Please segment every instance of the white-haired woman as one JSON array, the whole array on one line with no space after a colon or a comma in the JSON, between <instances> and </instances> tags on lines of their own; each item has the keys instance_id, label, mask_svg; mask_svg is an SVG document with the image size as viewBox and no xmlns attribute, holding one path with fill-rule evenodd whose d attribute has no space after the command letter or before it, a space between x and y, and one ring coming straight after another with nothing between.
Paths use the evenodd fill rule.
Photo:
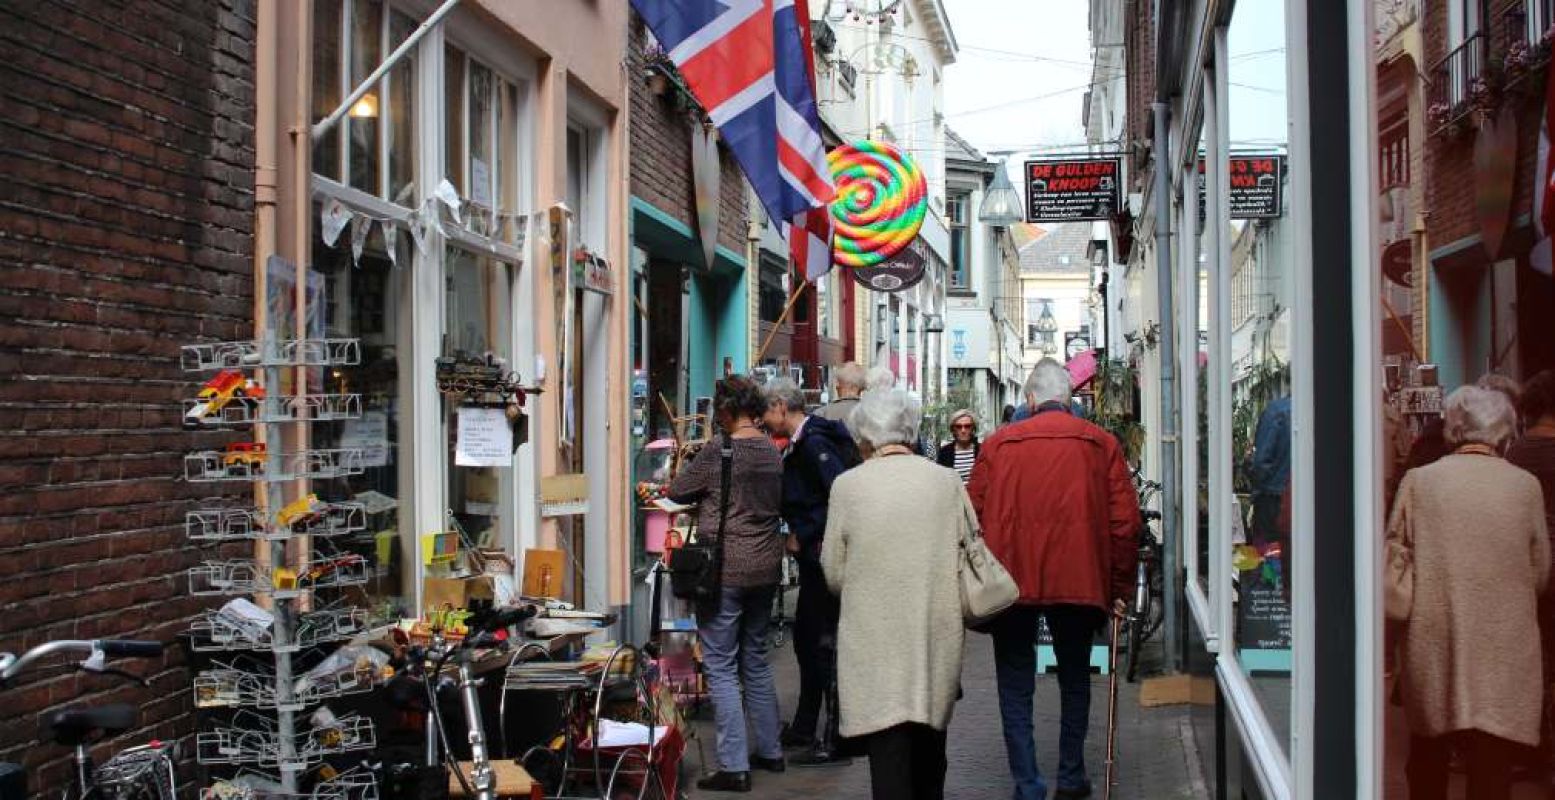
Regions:
<instances>
[{"instance_id":1,"label":"white-haired woman","mask_svg":"<svg viewBox=\"0 0 1555 800\"><path fill-rule=\"evenodd\" d=\"M838 478L832 487L822 564L829 587L840 596L841 613L838 637L838 664L841 732L844 736L864 738L869 758L875 800L941 800L946 768L946 731L959 690L964 635L957 575L959 538L967 531L971 504L956 472L912 455L911 444L917 440L921 404L902 390L866 391L847 423L867 460Z\"/></svg>"},{"instance_id":2,"label":"white-haired woman","mask_svg":"<svg viewBox=\"0 0 1555 800\"><path fill-rule=\"evenodd\" d=\"M960 409L952 414L949 421L953 440L940 447L937 456L937 463L942 466L954 469L960 476L963 484L968 483L980 446L977 436L977 419L973 412L967 409Z\"/></svg>"},{"instance_id":3,"label":"white-haired woman","mask_svg":"<svg viewBox=\"0 0 1555 800\"><path fill-rule=\"evenodd\" d=\"M1444 407L1444 431L1451 453L1431 464L1408 471L1400 485L1387 536L1387 594L1389 618L1402 622L1400 683L1411 734L1407 772L1412 800L1447 797L1449 750L1456 750L1469 767L1467 796L1480 800L1501 800L1510 796L1512 765L1522 746L1538 745L1542 690L1538 598L1545 590L1551 559L1540 486L1534 477L1501 458L1517 427L1516 412L1502 393L1468 385L1451 393Z\"/></svg>"}]
</instances>

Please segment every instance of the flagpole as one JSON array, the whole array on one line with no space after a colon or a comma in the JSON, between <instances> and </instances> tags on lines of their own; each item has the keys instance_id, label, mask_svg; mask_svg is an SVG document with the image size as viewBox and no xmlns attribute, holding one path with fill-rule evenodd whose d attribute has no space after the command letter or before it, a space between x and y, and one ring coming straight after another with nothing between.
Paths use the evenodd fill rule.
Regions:
<instances>
[{"instance_id":1,"label":"flagpole","mask_svg":"<svg viewBox=\"0 0 1555 800\"><path fill-rule=\"evenodd\" d=\"M809 285L807 281L801 281L788 300L779 318L774 322L773 327L757 352L751 365L759 364L762 360L781 326L791 312L795 304L805 289Z\"/></svg>"}]
</instances>

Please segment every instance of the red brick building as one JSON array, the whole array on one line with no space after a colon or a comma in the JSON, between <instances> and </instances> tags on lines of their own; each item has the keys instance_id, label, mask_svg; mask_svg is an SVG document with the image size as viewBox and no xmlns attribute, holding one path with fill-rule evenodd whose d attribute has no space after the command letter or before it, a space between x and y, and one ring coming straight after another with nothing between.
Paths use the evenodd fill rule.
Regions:
<instances>
[{"instance_id":1,"label":"red brick building","mask_svg":"<svg viewBox=\"0 0 1555 800\"><path fill-rule=\"evenodd\" d=\"M1421 64L1426 80L1423 128L1424 204L1420 212L1426 259L1415 267L1417 344L1424 359L1441 365L1443 385L1454 386L1490 370L1521 378L1555 365L1555 339L1539 329L1555 310L1555 283L1549 275L1548 258L1533 255L1541 235L1534 223L1534 194L1540 182L1536 162L1550 57L1544 34L1551 26L1550 3L1525 0L1495 0L1471 4L1421 3L1420 13ZM1398 105L1389 106L1383 93L1381 131L1397 130Z\"/></svg>"},{"instance_id":2,"label":"red brick building","mask_svg":"<svg viewBox=\"0 0 1555 800\"><path fill-rule=\"evenodd\" d=\"M0 513L0 651L15 651L55 638L133 637L172 640L206 599L190 597L182 573L200 558L183 534L184 511L209 491L179 480L183 453L216 443L218 434L185 431L179 422L190 379L178 367L179 346L189 341L237 339L252 333L255 6L247 0L205 3L84 4L72 2L7 4L0 13L0 174L7 188L0 210ZM50 708L79 703L125 702L142 704L143 735L169 738L192 729L187 676L172 653L148 668L149 692L120 681L65 673L6 692L0 719L0 761L22 761L33 769L31 788L60 785L68 753L37 741L39 716Z\"/></svg>"}]
</instances>

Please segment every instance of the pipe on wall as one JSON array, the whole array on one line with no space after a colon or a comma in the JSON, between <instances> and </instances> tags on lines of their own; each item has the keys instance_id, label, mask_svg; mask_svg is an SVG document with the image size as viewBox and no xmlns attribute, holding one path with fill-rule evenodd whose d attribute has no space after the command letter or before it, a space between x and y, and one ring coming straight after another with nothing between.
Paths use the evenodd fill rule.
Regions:
<instances>
[{"instance_id":1,"label":"pipe on wall","mask_svg":"<svg viewBox=\"0 0 1555 800\"><path fill-rule=\"evenodd\" d=\"M1160 359L1162 476L1163 572L1168 579L1164 592L1163 640L1165 644L1166 667L1170 671L1178 671L1182 668L1180 608L1183 587L1182 582L1181 523L1178 502L1179 495L1178 427L1173 405L1176 394L1176 374L1171 245L1170 236L1171 227L1169 122L1170 110L1166 102L1157 101L1151 104L1154 120L1154 237L1160 310L1161 350L1166 356Z\"/></svg>"}]
</instances>

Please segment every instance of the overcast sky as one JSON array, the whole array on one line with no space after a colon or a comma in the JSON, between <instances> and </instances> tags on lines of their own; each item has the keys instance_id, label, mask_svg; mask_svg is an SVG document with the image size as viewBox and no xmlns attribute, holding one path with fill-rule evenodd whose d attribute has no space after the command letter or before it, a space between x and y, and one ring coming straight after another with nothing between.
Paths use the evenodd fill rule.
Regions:
<instances>
[{"instance_id":1,"label":"overcast sky","mask_svg":"<svg viewBox=\"0 0 1555 800\"><path fill-rule=\"evenodd\" d=\"M1082 98L1091 78L1091 50L1087 28L1088 0L943 0L960 48L956 63L945 73L945 106L948 125L985 153L998 150L1031 150L1037 147L1084 142L1084 131L1081 122Z\"/></svg>"},{"instance_id":2,"label":"overcast sky","mask_svg":"<svg viewBox=\"0 0 1555 800\"><path fill-rule=\"evenodd\" d=\"M1083 143L1082 101L1091 79L1092 51L1088 23L1088 0L943 0L960 49L956 63L944 75L947 124L986 154L991 151L1052 152L1059 146ZM1282 150L1286 135L1283 11L1279 3L1240 4L1228 34L1232 143L1235 150Z\"/></svg>"}]
</instances>

